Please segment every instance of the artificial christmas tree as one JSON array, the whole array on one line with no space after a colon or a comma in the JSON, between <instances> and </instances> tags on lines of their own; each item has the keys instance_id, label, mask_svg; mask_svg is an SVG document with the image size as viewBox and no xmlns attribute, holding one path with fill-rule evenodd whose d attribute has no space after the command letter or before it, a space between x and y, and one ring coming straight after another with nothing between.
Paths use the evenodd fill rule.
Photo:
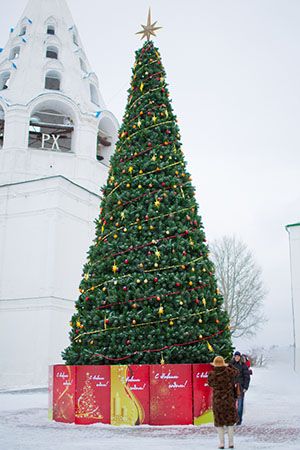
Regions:
<instances>
[{"instance_id":1,"label":"artificial christmas tree","mask_svg":"<svg viewBox=\"0 0 300 450\"><path fill-rule=\"evenodd\" d=\"M137 51L127 105L115 153L111 158L108 180L104 188L99 217L96 223L96 237L89 251L80 288L80 296L76 303L76 311L71 320L70 346L62 353L67 364L75 365L88 364L138 364L210 362L215 355L230 356L232 351L231 338L228 315L222 308L222 299L217 288L213 264L210 260L203 227L195 198L195 194L182 152L176 117L173 112L159 51L149 39L149 33L144 32L148 39L141 49Z\"/></svg>"}]
</instances>

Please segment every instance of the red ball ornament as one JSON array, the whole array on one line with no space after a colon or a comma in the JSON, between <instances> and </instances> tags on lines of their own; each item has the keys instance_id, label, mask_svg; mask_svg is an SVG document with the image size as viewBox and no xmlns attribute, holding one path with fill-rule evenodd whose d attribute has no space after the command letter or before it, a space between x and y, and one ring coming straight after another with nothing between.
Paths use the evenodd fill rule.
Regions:
<instances>
[{"instance_id":1,"label":"red ball ornament","mask_svg":"<svg viewBox=\"0 0 300 450\"><path fill-rule=\"evenodd\" d=\"M132 342L128 339L127 341L126 339L126 345L130 345L131 343Z\"/></svg>"},{"instance_id":2,"label":"red ball ornament","mask_svg":"<svg viewBox=\"0 0 300 450\"><path fill-rule=\"evenodd\" d=\"M79 332L78 328L77 330L76 328L75 333L78 334Z\"/></svg>"},{"instance_id":3,"label":"red ball ornament","mask_svg":"<svg viewBox=\"0 0 300 450\"><path fill-rule=\"evenodd\" d=\"M157 281L158 283L158 278L156 276L154 279L155 284Z\"/></svg>"},{"instance_id":4,"label":"red ball ornament","mask_svg":"<svg viewBox=\"0 0 300 450\"><path fill-rule=\"evenodd\" d=\"M161 298L158 296L157 295L156 300L160 302Z\"/></svg>"},{"instance_id":5,"label":"red ball ornament","mask_svg":"<svg viewBox=\"0 0 300 450\"><path fill-rule=\"evenodd\" d=\"M186 253L188 252L184 251L182 252L183 256L186 256L188 254Z\"/></svg>"},{"instance_id":6,"label":"red ball ornament","mask_svg":"<svg viewBox=\"0 0 300 450\"><path fill-rule=\"evenodd\" d=\"M129 260L127 259L125 259L125 264L129 264Z\"/></svg>"},{"instance_id":7,"label":"red ball ornament","mask_svg":"<svg viewBox=\"0 0 300 450\"><path fill-rule=\"evenodd\" d=\"M123 291L127 291L127 287L125 285L123 288Z\"/></svg>"},{"instance_id":8,"label":"red ball ornament","mask_svg":"<svg viewBox=\"0 0 300 450\"><path fill-rule=\"evenodd\" d=\"M195 299L195 303L198 304L200 303L199 299Z\"/></svg>"},{"instance_id":9,"label":"red ball ornament","mask_svg":"<svg viewBox=\"0 0 300 450\"><path fill-rule=\"evenodd\" d=\"M148 220L149 218L149 216L147 214L145 217L145 220Z\"/></svg>"},{"instance_id":10,"label":"red ball ornament","mask_svg":"<svg viewBox=\"0 0 300 450\"><path fill-rule=\"evenodd\" d=\"M176 282L176 287L180 287L181 285L181 283L180 282Z\"/></svg>"},{"instance_id":11,"label":"red ball ornament","mask_svg":"<svg viewBox=\"0 0 300 450\"><path fill-rule=\"evenodd\" d=\"M167 184L164 182L162 182L161 185L163 187Z\"/></svg>"},{"instance_id":12,"label":"red ball ornament","mask_svg":"<svg viewBox=\"0 0 300 450\"><path fill-rule=\"evenodd\" d=\"M150 142L148 142L148 147L152 147L152 143ZM151 113L150 112L150 114L151 114Z\"/></svg>"},{"instance_id":13,"label":"red ball ornament","mask_svg":"<svg viewBox=\"0 0 300 450\"><path fill-rule=\"evenodd\" d=\"M89 297L86 297L85 300L88 301L89 301Z\"/></svg>"},{"instance_id":14,"label":"red ball ornament","mask_svg":"<svg viewBox=\"0 0 300 450\"><path fill-rule=\"evenodd\" d=\"M105 319L105 323L108 324L109 324L109 319Z\"/></svg>"},{"instance_id":15,"label":"red ball ornament","mask_svg":"<svg viewBox=\"0 0 300 450\"><path fill-rule=\"evenodd\" d=\"M188 235L189 233L188 229L187 231L186 229L185 234Z\"/></svg>"},{"instance_id":16,"label":"red ball ornament","mask_svg":"<svg viewBox=\"0 0 300 450\"><path fill-rule=\"evenodd\" d=\"M147 256L149 256L153 253L149 250L147 254L149 255Z\"/></svg>"}]
</instances>

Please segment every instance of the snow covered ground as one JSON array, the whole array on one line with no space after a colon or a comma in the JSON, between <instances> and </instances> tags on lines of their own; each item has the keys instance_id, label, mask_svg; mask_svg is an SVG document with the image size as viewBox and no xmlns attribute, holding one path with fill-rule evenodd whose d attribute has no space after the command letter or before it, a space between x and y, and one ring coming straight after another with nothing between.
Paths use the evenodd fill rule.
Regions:
<instances>
[{"instance_id":1,"label":"snow covered ground","mask_svg":"<svg viewBox=\"0 0 300 450\"><path fill-rule=\"evenodd\" d=\"M50 422L47 417L47 393L43 391L20 392L0 393L0 450L7 450L93 450L97 449L114 450L118 449L127 450L185 450L214 449L218 447L216 432L213 426L195 427L191 426L173 427L152 427L148 426L132 427L115 427L104 425L83 426ZM293 372L290 364L281 357L281 361L273 362L266 368L254 369L251 386L247 394L244 424L236 429L235 440L235 448L244 450L267 449L300 450L300 375Z\"/></svg>"}]
</instances>

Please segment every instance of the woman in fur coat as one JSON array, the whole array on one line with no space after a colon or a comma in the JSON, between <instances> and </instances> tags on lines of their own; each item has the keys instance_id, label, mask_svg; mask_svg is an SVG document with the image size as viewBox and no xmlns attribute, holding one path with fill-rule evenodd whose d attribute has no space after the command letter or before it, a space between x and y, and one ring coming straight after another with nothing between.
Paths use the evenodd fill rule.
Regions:
<instances>
[{"instance_id":1,"label":"woman in fur coat","mask_svg":"<svg viewBox=\"0 0 300 450\"><path fill-rule=\"evenodd\" d=\"M219 449L224 449L225 427L228 427L228 432L229 448L234 448L233 437L234 429L233 431L233 426L238 420L234 385L235 379L238 374L237 369L228 366L222 356L216 356L212 364L215 368L208 374L208 384L213 390L213 402L214 424L218 432L220 442Z\"/></svg>"}]
</instances>

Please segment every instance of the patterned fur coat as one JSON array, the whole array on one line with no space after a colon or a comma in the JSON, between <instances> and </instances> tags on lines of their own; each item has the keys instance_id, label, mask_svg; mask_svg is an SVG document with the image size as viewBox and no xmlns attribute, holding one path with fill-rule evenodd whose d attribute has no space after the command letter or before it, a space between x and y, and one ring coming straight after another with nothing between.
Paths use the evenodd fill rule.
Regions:
<instances>
[{"instance_id":1,"label":"patterned fur coat","mask_svg":"<svg viewBox=\"0 0 300 450\"><path fill-rule=\"evenodd\" d=\"M208 378L208 385L213 388L213 403L214 423L216 427L228 426L232 426L238 421L236 405L236 400L234 394L234 383L235 379L238 374L238 370L232 367L226 366L221 367L214 367L214 370L209 373Z\"/></svg>"}]
</instances>

